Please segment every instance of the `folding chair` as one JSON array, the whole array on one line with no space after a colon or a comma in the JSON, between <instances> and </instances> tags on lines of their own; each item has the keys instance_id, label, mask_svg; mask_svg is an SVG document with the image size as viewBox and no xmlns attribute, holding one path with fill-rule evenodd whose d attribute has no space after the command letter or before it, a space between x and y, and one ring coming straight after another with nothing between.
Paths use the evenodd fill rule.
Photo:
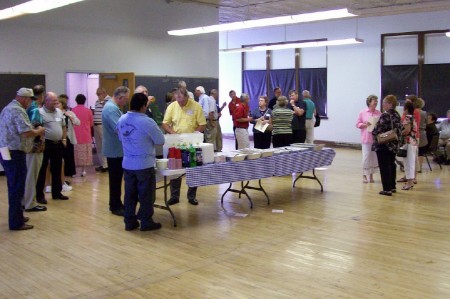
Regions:
<instances>
[{"instance_id":1,"label":"folding chair","mask_svg":"<svg viewBox=\"0 0 450 299\"><path fill-rule=\"evenodd\" d=\"M437 154L439 139L439 135L434 135L432 138L432 139L427 150L424 155L428 165L430 169L431 172L432 170L431 165L430 165L428 157L429 156L433 157L436 161L439 161L439 158ZM441 170L442 168L442 167L441 163L438 162Z\"/></svg>"}]
</instances>

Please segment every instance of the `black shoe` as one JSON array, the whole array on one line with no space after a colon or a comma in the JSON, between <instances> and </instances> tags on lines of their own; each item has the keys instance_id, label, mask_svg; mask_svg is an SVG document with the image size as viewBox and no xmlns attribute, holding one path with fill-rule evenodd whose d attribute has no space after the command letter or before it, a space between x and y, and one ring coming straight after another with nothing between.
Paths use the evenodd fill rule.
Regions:
<instances>
[{"instance_id":1,"label":"black shoe","mask_svg":"<svg viewBox=\"0 0 450 299\"><path fill-rule=\"evenodd\" d=\"M136 229L139 228L139 223L137 222L132 225L128 225L130 226L125 225L125 230L127 231L131 231Z\"/></svg>"},{"instance_id":2,"label":"black shoe","mask_svg":"<svg viewBox=\"0 0 450 299\"><path fill-rule=\"evenodd\" d=\"M117 216L124 216L124 209L122 208L120 208L118 209L110 212L113 214Z\"/></svg>"},{"instance_id":3,"label":"black shoe","mask_svg":"<svg viewBox=\"0 0 450 299\"><path fill-rule=\"evenodd\" d=\"M391 191L392 193L396 193L397 192L396 189L392 189Z\"/></svg>"},{"instance_id":4,"label":"black shoe","mask_svg":"<svg viewBox=\"0 0 450 299\"><path fill-rule=\"evenodd\" d=\"M388 196L392 196L392 192L390 191L380 191L379 194L382 195Z\"/></svg>"},{"instance_id":5,"label":"black shoe","mask_svg":"<svg viewBox=\"0 0 450 299\"><path fill-rule=\"evenodd\" d=\"M69 197L62 195L64 194L60 194L56 196L51 197L55 200L68 200L69 198Z\"/></svg>"},{"instance_id":6,"label":"black shoe","mask_svg":"<svg viewBox=\"0 0 450 299\"><path fill-rule=\"evenodd\" d=\"M29 221L31 219L29 217L25 217L24 215L23 220L24 224L25 223Z\"/></svg>"},{"instance_id":7,"label":"black shoe","mask_svg":"<svg viewBox=\"0 0 450 299\"><path fill-rule=\"evenodd\" d=\"M195 198L193 199L189 199L188 202L192 205L198 205L199 203Z\"/></svg>"},{"instance_id":8,"label":"black shoe","mask_svg":"<svg viewBox=\"0 0 450 299\"><path fill-rule=\"evenodd\" d=\"M100 172L101 171L103 170L103 167L101 166L97 167L96 166L95 170Z\"/></svg>"},{"instance_id":9,"label":"black shoe","mask_svg":"<svg viewBox=\"0 0 450 299\"><path fill-rule=\"evenodd\" d=\"M101 172L103 173L108 171L108 168L105 168L103 166Z\"/></svg>"},{"instance_id":10,"label":"black shoe","mask_svg":"<svg viewBox=\"0 0 450 299\"><path fill-rule=\"evenodd\" d=\"M172 205L177 204L179 203L179 199L172 198L168 200L167 203L168 205Z\"/></svg>"},{"instance_id":11,"label":"black shoe","mask_svg":"<svg viewBox=\"0 0 450 299\"><path fill-rule=\"evenodd\" d=\"M140 231L150 231L159 229L163 226L159 223L152 222L151 224L150 222L150 224L143 227L141 225Z\"/></svg>"},{"instance_id":12,"label":"black shoe","mask_svg":"<svg viewBox=\"0 0 450 299\"><path fill-rule=\"evenodd\" d=\"M46 199L44 198L37 198L36 201L40 204L47 204L48 203Z\"/></svg>"},{"instance_id":13,"label":"black shoe","mask_svg":"<svg viewBox=\"0 0 450 299\"><path fill-rule=\"evenodd\" d=\"M34 207L29 209L25 209L26 212L34 212L47 211L47 208L44 206L38 205Z\"/></svg>"},{"instance_id":14,"label":"black shoe","mask_svg":"<svg viewBox=\"0 0 450 299\"><path fill-rule=\"evenodd\" d=\"M26 230L33 229L33 225L25 224L25 222L22 226L15 228L11 228L10 230L18 231L22 230Z\"/></svg>"}]
</instances>

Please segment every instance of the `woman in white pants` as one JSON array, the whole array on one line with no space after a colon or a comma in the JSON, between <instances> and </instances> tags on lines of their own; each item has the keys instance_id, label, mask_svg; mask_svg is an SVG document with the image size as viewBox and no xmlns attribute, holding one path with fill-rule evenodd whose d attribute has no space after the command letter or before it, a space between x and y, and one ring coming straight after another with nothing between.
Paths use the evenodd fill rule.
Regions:
<instances>
[{"instance_id":1,"label":"woman in white pants","mask_svg":"<svg viewBox=\"0 0 450 299\"><path fill-rule=\"evenodd\" d=\"M416 174L416 163L418 152L418 146L417 129L418 131L417 123L414 117L414 104L410 101L406 101L404 107L404 112L402 118L402 122L403 128L402 134L404 138L405 144L407 151L407 157L404 159L405 177L399 180L401 182L406 182L402 189L403 190L409 190L413 188Z\"/></svg>"},{"instance_id":2,"label":"woman in white pants","mask_svg":"<svg viewBox=\"0 0 450 299\"><path fill-rule=\"evenodd\" d=\"M378 168L378 162L376 152L372 150L373 138L372 131L382 112L376 109L378 102L378 97L375 95L369 95L366 100L367 109L363 109L359 114L358 118L356 122L356 127L361 130L362 159L363 165L363 183L374 182L373 174L377 172Z\"/></svg>"}]
</instances>

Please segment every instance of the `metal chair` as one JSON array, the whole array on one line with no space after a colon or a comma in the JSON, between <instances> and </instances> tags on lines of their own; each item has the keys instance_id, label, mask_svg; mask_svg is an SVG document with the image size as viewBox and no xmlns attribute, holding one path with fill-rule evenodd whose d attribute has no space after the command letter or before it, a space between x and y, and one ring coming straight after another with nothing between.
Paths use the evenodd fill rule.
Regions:
<instances>
[{"instance_id":1,"label":"metal chair","mask_svg":"<svg viewBox=\"0 0 450 299\"><path fill-rule=\"evenodd\" d=\"M428 156L432 156L435 159L439 159L438 155L437 154L439 139L439 135L434 135L432 138L432 139L427 150L424 155L428 165L430 169L431 172L432 170L432 168L429 162ZM441 167L439 168L442 169L442 167L441 163L439 163L437 164Z\"/></svg>"}]
</instances>

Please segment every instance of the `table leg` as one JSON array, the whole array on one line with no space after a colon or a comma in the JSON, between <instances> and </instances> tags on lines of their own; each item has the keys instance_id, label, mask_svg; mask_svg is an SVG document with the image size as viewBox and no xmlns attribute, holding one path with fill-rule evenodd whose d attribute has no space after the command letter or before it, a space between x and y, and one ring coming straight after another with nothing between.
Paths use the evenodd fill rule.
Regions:
<instances>
[{"instance_id":1,"label":"table leg","mask_svg":"<svg viewBox=\"0 0 450 299\"><path fill-rule=\"evenodd\" d=\"M228 188L227 189L223 194L221 198L221 203L223 206L223 199L226 193L229 192L239 193L239 197L240 199L240 194L242 193L246 195L250 203L250 207L252 210L253 206L253 203L250 197L243 186L243 182L241 182L241 189L232 189L232 183L230 183Z\"/></svg>"},{"instance_id":2,"label":"table leg","mask_svg":"<svg viewBox=\"0 0 450 299\"><path fill-rule=\"evenodd\" d=\"M154 204L154 207L157 208L169 211L173 220L174 226L175 228L177 225L175 216L173 213L170 207L167 203L167 190L170 185L170 181L168 184L167 182L167 178L168 177L164 176L164 185L161 187L156 188L156 189L160 189L163 188L164 190L164 203L165 205Z\"/></svg>"},{"instance_id":3,"label":"table leg","mask_svg":"<svg viewBox=\"0 0 450 299\"><path fill-rule=\"evenodd\" d=\"M303 172L298 175L296 179L295 179L293 183L293 187L295 187L295 182L296 184L297 180L301 178L312 179L318 182L321 188L321 192L323 192L323 186L318 178L315 173L315 169L313 169L312 172L313 172L313 176L305 176L304 177Z\"/></svg>"},{"instance_id":4,"label":"table leg","mask_svg":"<svg viewBox=\"0 0 450 299\"><path fill-rule=\"evenodd\" d=\"M259 187L255 187L249 186L249 182L251 181L247 181L247 183L242 188L242 190L247 189L255 190L260 191L262 191L264 194L266 196L268 205L270 205L270 200L268 195L265 190L262 186L261 181L261 179L258 180L259 184Z\"/></svg>"}]
</instances>

